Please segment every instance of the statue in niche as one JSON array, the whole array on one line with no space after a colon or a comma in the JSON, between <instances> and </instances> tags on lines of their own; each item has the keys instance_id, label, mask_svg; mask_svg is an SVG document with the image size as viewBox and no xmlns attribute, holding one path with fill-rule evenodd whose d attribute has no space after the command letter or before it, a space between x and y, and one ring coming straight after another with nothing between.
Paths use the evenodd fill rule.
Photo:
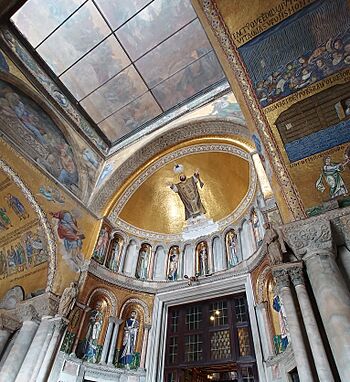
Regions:
<instances>
[{"instance_id":1,"label":"statue in niche","mask_svg":"<svg viewBox=\"0 0 350 382\"><path fill-rule=\"evenodd\" d=\"M103 264L105 257L105 256L109 241L109 233L107 228L106 227L102 227L100 232L99 235L98 239L93 255L94 259L97 261L101 264Z\"/></svg>"},{"instance_id":2,"label":"statue in niche","mask_svg":"<svg viewBox=\"0 0 350 382\"><path fill-rule=\"evenodd\" d=\"M71 282L70 286L64 289L64 290L61 296L58 309L58 315L62 317L67 317L70 312L73 308L78 294L78 290L77 285L75 282Z\"/></svg>"},{"instance_id":3,"label":"statue in niche","mask_svg":"<svg viewBox=\"0 0 350 382\"><path fill-rule=\"evenodd\" d=\"M180 182L175 184L171 184L170 187L172 190L178 194L184 206L185 210L185 221L194 218L207 213L204 206L203 207L198 188L198 184L201 189L204 185L200 178L199 171L200 170L196 170L194 174L188 179L183 172L184 169L182 165L178 164L174 166L174 172L181 175L179 177Z\"/></svg>"},{"instance_id":4,"label":"statue in niche","mask_svg":"<svg viewBox=\"0 0 350 382\"><path fill-rule=\"evenodd\" d=\"M117 264L119 257L122 245L122 239L117 235L115 235L111 243L110 257L109 258L108 264L108 268L115 272L117 271L117 268L118 264Z\"/></svg>"},{"instance_id":5,"label":"statue in niche","mask_svg":"<svg viewBox=\"0 0 350 382\"><path fill-rule=\"evenodd\" d=\"M202 242L198 244L197 249L197 262L198 266L197 267L197 271L198 275L207 275L209 274L208 257L208 248L206 242Z\"/></svg>"},{"instance_id":6,"label":"statue in niche","mask_svg":"<svg viewBox=\"0 0 350 382\"><path fill-rule=\"evenodd\" d=\"M135 277L139 279L143 280L147 279L147 275L149 259L150 255L151 246L148 244L143 243L141 247L139 254Z\"/></svg>"},{"instance_id":7,"label":"statue in niche","mask_svg":"<svg viewBox=\"0 0 350 382\"><path fill-rule=\"evenodd\" d=\"M170 248L170 250L168 272L168 280L169 280L173 281L177 279L177 273L179 257L179 250L178 246L174 246Z\"/></svg>"},{"instance_id":8,"label":"statue in niche","mask_svg":"<svg viewBox=\"0 0 350 382\"><path fill-rule=\"evenodd\" d=\"M86 343L84 354L84 360L89 362L96 363L98 354L98 341L101 331L103 323L102 303L98 303L95 308L91 313L89 321L88 328L85 339Z\"/></svg>"},{"instance_id":9,"label":"statue in niche","mask_svg":"<svg viewBox=\"0 0 350 382\"><path fill-rule=\"evenodd\" d=\"M228 266L231 267L235 266L239 262L237 254L238 248L238 238L236 233L233 229L229 231L228 231L226 235L226 247L228 254L228 260L229 258Z\"/></svg>"},{"instance_id":10,"label":"statue in niche","mask_svg":"<svg viewBox=\"0 0 350 382\"><path fill-rule=\"evenodd\" d=\"M133 364L135 355L136 347L137 336L139 328L139 322L137 319L137 311L132 311L129 318L125 322L121 353L119 360L119 362L123 367L129 368Z\"/></svg>"},{"instance_id":11,"label":"statue in niche","mask_svg":"<svg viewBox=\"0 0 350 382\"><path fill-rule=\"evenodd\" d=\"M278 314L279 324L281 333L274 336L274 342L275 350L277 354L284 352L288 345L289 330L287 325L287 321L283 304L280 299L278 295L275 294L273 298L273 308Z\"/></svg>"},{"instance_id":12,"label":"statue in niche","mask_svg":"<svg viewBox=\"0 0 350 382\"><path fill-rule=\"evenodd\" d=\"M260 228L261 223L258 216L256 211L254 207L251 212L251 221L255 239L257 246L260 246L262 242L262 240Z\"/></svg>"},{"instance_id":13,"label":"statue in niche","mask_svg":"<svg viewBox=\"0 0 350 382\"><path fill-rule=\"evenodd\" d=\"M282 232L280 230L276 231L272 226L271 223L265 223L264 226L265 230L264 241L264 246L265 244L270 265L272 266L277 265L283 263L283 254L287 253L287 249L285 243Z\"/></svg>"}]
</instances>

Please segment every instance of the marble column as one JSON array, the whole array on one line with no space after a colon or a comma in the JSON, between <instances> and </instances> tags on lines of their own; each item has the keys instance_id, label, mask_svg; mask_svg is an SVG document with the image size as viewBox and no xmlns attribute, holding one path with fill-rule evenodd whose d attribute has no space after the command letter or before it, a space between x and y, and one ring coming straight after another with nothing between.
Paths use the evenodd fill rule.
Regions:
<instances>
[{"instance_id":1,"label":"marble column","mask_svg":"<svg viewBox=\"0 0 350 382\"><path fill-rule=\"evenodd\" d=\"M5 329L0 329L0 355L1 355L5 348L11 333L7 330Z\"/></svg>"},{"instance_id":2,"label":"marble column","mask_svg":"<svg viewBox=\"0 0 350 382\"><path fill-rule=\"evenodd\" d=\"M54 328L54 321L50 318L47 323L48 323L48 327L46 335L39 354L35 363L33 371L30 380L30 382L36 382L38 373L39 373L42 364L47 350L53 334Z\"/></svg>"},{"instance_id":3,"label":"marble column","mask_svg":"<svg viewBox=\"0 0 350 382\"><path fill-rule=\"evenodd\" d=\"M32 341L38 327L38 324L33 321L24 321L19 333L15 340L11 350L7 357L6 361L3 366L1 370L1 380L8 382L14 382L24 360Z\"/></svg>"},{"instance_id":4,"label":"marble column","mask_svg":"<svg viewBox=\"0 0 350 382\"><path fill-rule=\"evenodd\" d=\"M141 354L140 367L142 369L146 368L145 367L146 353L148 338L149 331L151 326L149 324L145 324L144 326L144 330L142 346Z\"/></svg>"},{"instance_id":5,"label":"marble column","mask_svg":"<svg viewBox=\"0 0 350 382\"><path fill-rule=\"evenodd\" d=\"M120 325L123 321L122 319L115 319L115 325L113 331L112 338L111 342L110 349L108 356L107 364L111 366L113 365L114 358L115 354L117 338L118 338L119 329Z\"/></svg>"},{"instance_id":6,"label":"marble column","mask_svg":"<svg viewBox=\"0 0 350 382\"><path fill-rule=\"evenodd\" d=\"M35 334L35 335L20 369L15 382L29 381L33 373L34 369L47 335L49 328L49 324L48 320L53 317L49 316L43 316L38 329Z\"/></svg>"},{"instance_id":7,"label":"marble column","mask_svg":"<svg viewBox=\"0 0 350 382\"><path fill-rule=\"evenodd\" d=\"M332 252L323 250L318 253L308 253L304 258L308 275L322 320L333 355L342 381L349 381L350 369L350 294L340 271L335 260L335 256Z\"/></svg>"},{"instance_id":8,"label":"marble column","mask_svg":"<svg viewBox=\"0 0 350 382\"><path fill-rule=\"evenodd\" d=\"M109 321L107 331L104 340L103 347L100 360L100 364L106 364L106 361L109 348L112 334L114 322L114 318L113 317L109 317Z\"/></svg>"},{"instance_id":9,"label":"marble column","mask_svg":"<svg viewBox=\"0 0 350 382\"><path fill-rule=\"evenodd\" d=\"M256 305L256 310L258 325L261 335L262 351L263 349L264 361L274 354L273 345L273 341L271 336L271 332L269 326L269 321L267 313L267 303L266 301Z\"/></svg>"},{"instance_id":10,"label":"marble column","mask_svg":"<svg viewBox=\"0 0 350 382\"><path fill-rule=\"evenodd\" d=\"M300 382L310 382L314 380L311 369L299 321L290 287L290 283L287 269L284 269L285 265L280 266L276 266L272 268L272 272L277 284L278 292L284 306L286 314L287 322L290 334L292 346L297 367L300 380Z\"/></svg>"},{"instance_id":11,"label":"marble column","mask_svg":"<svg viewBox=\"0 0 350 382\"><path fill-rule=\"evenodd\" d=\"M54 325L52 336L49 343L42 363L39 372L37 376L36 382L43 382L47 381L47 379L53 359L56 353L58 346L61 339L63 328L67 325L68 321L63 318L58 316L53 319Z\"/></svg>"},{"instance_id":12,"label":"marble column","mask_svg":"<svg viewBox=\"0 0 350 382\"><path fill-rule=\"evenodd\" d=\"M296 293L308 338L312 353L316 369L320 382L333 382L334 380L322 340L308 295L305 285L303 274L303 264L299 263L290 268L289 269L289 274L295 287Z\"/></svg>"},{"instance_id":13,"label":"marble column","mask_svg":"<svg viewBox=\"0 0 350 382\"><path fill-rule=\"evenodd\" d=\"M86 307L83 312L80 322L78 330L74 339L73 345L71 351L72 354L75 354L76 352L83 327L86 316L86 315L91 309L90 307Z\"/></svg>"}]
</instances>

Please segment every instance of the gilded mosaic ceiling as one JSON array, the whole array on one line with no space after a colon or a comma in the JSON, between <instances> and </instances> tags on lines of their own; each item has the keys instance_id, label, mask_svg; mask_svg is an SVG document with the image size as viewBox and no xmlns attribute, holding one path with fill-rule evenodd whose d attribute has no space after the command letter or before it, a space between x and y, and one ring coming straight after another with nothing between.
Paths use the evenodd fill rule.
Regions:
<instances>
[{"instance_id":1,"label":"gilded mosaic ceiling","mask_svg":"<svg viewBox=\"0 0 350 382\"><path fill-rule=\"evenodd\" d=\"M174 173L174 165L181 164L184 168L182 172L189 178L198 171L200 180L197 185L202 203L206 211L206 217L216 222L226 217L236 210L248 193L250 178L249 154L230 145L219 145L210 147L211 151L205 152L207 145L196 145L173 154L174 160L167 161L163 159L166 164L159 168L144 180L131 195L118 214L118 218L130 225L145 231L158 232L162 234L177 234L181 233L185 223L185 210L184 205L179 196L170 186L180 182L179 175ZM149 174L153 169L145 169ZM186 150L191 153L186 155Z\"/></svg>"}]
</instances>

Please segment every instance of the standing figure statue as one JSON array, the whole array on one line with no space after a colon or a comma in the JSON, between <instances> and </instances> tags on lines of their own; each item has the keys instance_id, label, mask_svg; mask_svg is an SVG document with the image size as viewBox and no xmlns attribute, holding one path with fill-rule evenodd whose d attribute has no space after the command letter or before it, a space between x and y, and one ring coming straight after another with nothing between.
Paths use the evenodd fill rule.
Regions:
<instances>
[{"instance_id":1,"label":"standing figure statue","mask_svg":"<svg viewBox=\"0 0 350 382\"><path fill-rule=\"evenodd\" d=\"M277 265L283 263L283 254L287 252L284 239L281 231L277 232L271 225L269 222L264 224L265 231L264 242L264 246L265 244L269 260L271 266Z\"/></svg>"},{"instance_id":2,"label":"standing figure statue","mask_svg":"<svg viewBox=\"0 0 350 382\"><path fill-rule=\"evenodd\" d=\"M117 236L115 236L112 241L111 246L110 257L108 263L108 268L115 272L117 271L118 265L118 261L121 248L121 239Z\"/></svg>"},{"instance_id":3,"label":"standing figure statue","mask_svg":"<svg viewBox=\"0 0 350 382\"><path fill-rule=\"evenodd\" d=\"M226 242L228 253L229 263L229 267L231 267L235 266L239 262L237 254L237 250L238 240L235 230L230 230L226 235Z\"/></svg>"},{"instance_id":4,"label":"standing figure statue","mask_svg":"<svg viewBox=\"0 0 350 382\"><path fill-rule=\"evenodd\" d=\"M102 309L101 305L97 305L95 309L91 313L88 328L85 339L86 339L86 345L84 355L84 360L89 362L96 363L97 359L98 341L102 327L103 321L103 314L101 310Z\"/></svg>"},{"instance_id":5,"label":"standing figure statue","mask_svg":"<svg viewBox=\"0 0 350 382\"><path fill-rule=\"evenodd\" d=\"M147 279L148 262L149 252L149 245L147 244L143 244L140 251L138 261L136 273L136 278L143 280Z\"/></svg>"},{"instance_id":6,"label":"standing figure statue","mask_svg":"<svg viewBox=\"0 0 350 382\"><path fill-rule=\"evenodd\" d=\"M207 246L205 242L203 242L199 244L198 259L198 271L199 275L206 275L209 273L208 258L208 251Z\"/></svg>"},{"instance_id":7,"label":"standing figure statue","mask_svg":"<svg viewBox=\"0 0 350 382\"><path fill-rule=\"evenodd\" d=\"M130 368L130 365L133 363L135 354L137 336L139 328L139 322L137 319L137 315L136 311L132 311L130 317L126 320L124 328L124 333L122 345L121 354L119 359L119 363L128 368Z\"/></svg>"},{"instance_id":8,"label":"standing figure statue","mask_svg":"<svg viewBox=\"0 0 350 382\"><path fill-rule=\"evenodd\" d=\"M177 279L177 272L179 257L179 251L178 247L175 246L171 248L170 253L169 260L168 279L169 280L173 281Z\"/></svg>"},{"instance_id":9,"label":"standing figure statue","mask_svg":"<svg viewBox=\"0 0 350 382\"><path fill-rule=\"evenodd\" d=\"M178 194L184 206L185 210L185 220L197 217L206 213L205 207L203 205L200 196L197 184L202 188L204 184L201 180L199 174L199 170L197 170L192 177L187 178L185 174L181 174L179 178L180 182L175 184L171 184L170 187L172 190Z\"/></svg>"},{"instance_id":10,"label":"standing figure statue","mask_svg":"<svg viewBox=\"0 0 350 382\"><path fill-rule=\"evenodd\" d=\"M61 296L58 309L58 315L65 318L73 308L78 294L78 290L77 286L75 282L71 282L69 287L65 288Z\"/></svg>"}]
</instances>

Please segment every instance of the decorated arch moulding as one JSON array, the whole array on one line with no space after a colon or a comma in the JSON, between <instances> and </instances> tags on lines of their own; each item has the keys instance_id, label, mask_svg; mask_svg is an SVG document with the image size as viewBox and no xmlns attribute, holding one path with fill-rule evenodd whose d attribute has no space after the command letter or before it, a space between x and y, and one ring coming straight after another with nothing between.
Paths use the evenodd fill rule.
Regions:
<instances>
[{"instance_id":1,"label":"decorated arch moulding","mask_svg":"<svg viewBox=\"0 0 350 382\"><path fill-rule=\"evenodd\" d=\"M131 298L127 300L126 300L121 308L119 316L119 318L122 318L125 310L127 307L134 304L135 305L140 305L142 308L144 315L144 320L145 324L150 324L151 322L151 320L149 308L147 304L143 301L139 299L135 298Z\"/></svg>"},{"instance_id":2,"label":"decorated arch moulding","mask_svg":"<svg viewBox=\"0 0 350 382\"><path fill-rule=\"evenodd\" d=\"M236 47L216 6L215 0L198 0L211 27L216 37L228 60L229 64L238 83L246 105L257 127L260 136L267 150L266 150L282 191L283 197L287 204L295 220L304 219L306 216L301 198L296 188L284 163L275 141L273 137L271 129L257 101L249 79Z\"/></svg>"},{"instance_id":3,"label":"decorated arch moulding","mask_svg":"<svg viewBox=\"0 0 350 382\"><path fill-rule=\"evenodd\" d=\"M234 211L224 218L218 221L219 230L225 229L230 224L235 221L240 217L253 201L257 185L257 178L253 163L250 154L240 148L234 146L229 144L200 144L182 148L165 155L141 172L131 185L124 191L108 217L109 221L121 230L142 238L146 240L165 241L182 241L182 234L164 234L140 229L124 221L118 217L120 213L132 195L147 179L166 164L190 154L208 152L222 152L231 154L239 157L249 162L249 182L248 191Z\"/></svg>"},{"instance_id":4,"label":"decorated arch moulding","mask_svg":"<svg viewBox=\"0 0 350 382\"><path fill-rule=\"evenodd\" d=\"M25 158L48 177L63 187L66 193L70 194L75 199L79 200L79 196L83 200L87 198L88 188L88 182L87 172L85 166L82 162L82 156L77 152L76 147L78 146L75 137L70 132L67 124L62 117L58 114L44 97L35 91L26 83L22 80L9 73L0 72L0 79L13 85L21 91L26 96L32 100L43 109L46 114L51 118L57 128L63 135L72 150L79 175L79 182L78 186L79 190L78 196L73 193L56 179L47 171L42 167L32 158L25 153L19 145L6 135L6 132L0 131L0 135L3 135L10 144L18 149ZM1 124L4 123L0 121Z\"/></svg>"},{"instance_id":5,"label":"decorated arch moulding","mask_svg":"<svg viewBox=\"0 0 350 382\"><path fill-rule=\"evenodd\" d=\"M251 147L251 151L255 150L248 130L246 126L224 120L218 119L215 121L211 120L204 120L188 122L182 124L175 127L147 143L133 154L124 162L118 167L114 171L92 199L89 206L92 211L99 216L104 216L113 204L113 198L116 193L123 185L141 166L155 158L158 154L166 150L179 144L193 139L207 137L241 137L244 144Z\"/></svg>"},{"instance_id":6,"label":"decorated arch moulding","mask_svg":"<svg viewBox=\"0 0 350 382\"><path fill-rule=\"evenodd\" d=\"M116 316L117 314L118 307L118 303L116 298L114 294L109 290L104 288L97 288L93 289L89 296L87 301L87 305L89 306L93 297L98 294L102 294L103 295L108 299L111 304L111 309L112 307L111 314L112 316Z\"/></svg>"},{"instance_id":7,"label":"decorated arch moulding","mask_svg":"<svg viewBox=\"0 0 350 382\"><path fill-rule=\"evenodd\" d=\"M267 284L267 280L271 274L271 269L269 265L267 265L260 273L257 280L256 284L256 288L257 304L259 304L265 301L264 298L264 291Z\"/></svg>"},{"instance_id":8,"label":"decorated arch moulding","mask_svg":"<svg viewBox=\"0 0 350 382\"><path fill-rule=\"evenodd\" d=\"M0 168L16 185L20 189L24 196L31 206L37 215L39 220L39 223L43 230L45 234L47 242L48 256L48 267L47 284L46 291L51 293L54 284L54 280L57 268L57 264L56 247L55 237L46 215L39 205L35 198L29 189L16 172L4 161L0 158Z\"/></svg>"}]
</instances>

